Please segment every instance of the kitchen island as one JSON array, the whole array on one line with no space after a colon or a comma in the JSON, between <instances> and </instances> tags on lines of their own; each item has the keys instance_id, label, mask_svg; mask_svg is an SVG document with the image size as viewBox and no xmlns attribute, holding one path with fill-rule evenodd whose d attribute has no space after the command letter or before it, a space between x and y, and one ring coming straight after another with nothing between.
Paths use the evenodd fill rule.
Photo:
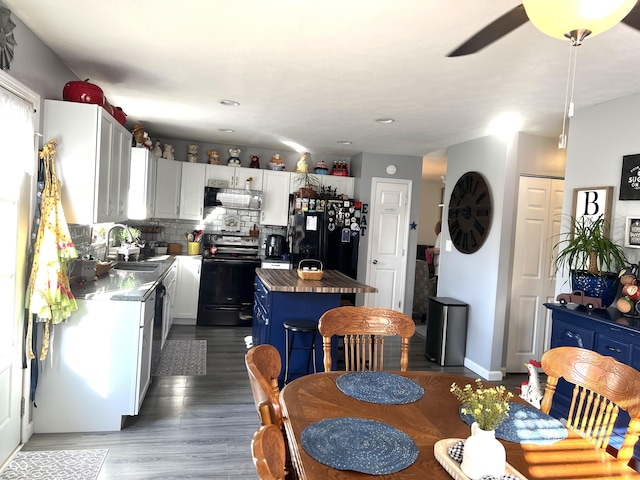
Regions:
<instances>
[{"instance_id":1,"label":"kitchen island","mask_svg":"<svg viewBox=\"0 0 640 480\"><path fill-rule=\"evenodd\" d=\"M341 294L364 293L375 293L378 289L359 282L335 270L325 270L321 280L302 280L298 275L296 270L256 269L255 292L252 336L254 345L271 344L278 349L283 363L279 380L282 385L284 376L285 346L285 331L282 323L288 320L312 320L317 322L322 314L329 310L341 306ZM306 369L306 355L294 355L290 364L290 372L299 373ZM318 334L315 340L316 356L315 363L317 371L323 371L322 344L322 337ZM336 365L337 342L333 347L333 364ZM303 338L302 341L310 342L310 338Z\"/></svg>"}]
</instances>

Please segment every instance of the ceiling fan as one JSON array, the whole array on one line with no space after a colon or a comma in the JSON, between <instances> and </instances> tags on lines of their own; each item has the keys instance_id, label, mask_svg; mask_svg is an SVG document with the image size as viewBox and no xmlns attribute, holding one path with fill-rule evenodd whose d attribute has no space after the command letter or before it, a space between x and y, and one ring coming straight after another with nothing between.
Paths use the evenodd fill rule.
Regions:
<instances>
[{"instance_id":1,"label":"ceiling fan","mask_svg":"<svg viewBox=\"0 0 640 480\"><path fill-rule=\"evenodd\" d=\"M482 29L447 55L449 57L457 57L476 53L509 33L525 23L531 20L525 9L525 5L520 4L503 15ZM617 20L613 23L620 21L637 30L640 30L640 3L636 3L622 20Z\"/></svg>"}]
</instances>

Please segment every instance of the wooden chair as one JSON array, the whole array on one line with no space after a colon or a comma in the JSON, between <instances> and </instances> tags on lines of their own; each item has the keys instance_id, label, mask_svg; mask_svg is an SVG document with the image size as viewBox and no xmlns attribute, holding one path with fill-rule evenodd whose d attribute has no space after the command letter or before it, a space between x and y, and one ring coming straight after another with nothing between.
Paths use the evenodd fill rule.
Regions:
<instances>
[{"instance_id":1,"label":"wooden chair","mask_svg":"<svg viewBox=\"0 0 640 480\"><path fill-rule=\"evenodd\" d=\"M560 347L551 349L544 353L541 360L543 369L547 376L545 391L541 406L542 412L549 413L559 377L575 385L567 418L567 428L586 438L598 448L606 450L619 409L625 410L631 417L623 443L617 454L618 460L628 463L632 456L634 447L640 433L640 372L629 366L619 362L612 357L601 355L594 351L573 347Z\"/></svg>"},{"instance_id":2,"label":"wooden chair","mask_svg":"<svg viewBox=\"0 0 640 480\"><path fill-rule=\"evenodd\" d=\"M273 424L282 429L282 414L279 399L279 394L278 377L282 367L280 354L276 348L271 345L263 344L251 348L245 356L245 363L247 370L255 405L262 425L268 425Z\"/></svg>"},{"instance_id":3,"label":"wooden chair","mask_svg":"<svg viewBox=\"0 0 640 480\"><path fill-rule=\"evenodd\" d=\"M332 369L331 340L332 335L344 336L345 370L352 371L371 370L382 371L384 367L384 336L401 336L401 348L400 371L406 371L408 364L408 352L409 340L415 332L415 325L412 319L403 313L383 308L377 308L345 306L335 308L324 313L319 320L318 330L323 337L324 367L328 372Z\"/></svg>"},{"instance_id":4,"label":"wooden chair","mask_svg":"<svg viewBox=\"0 0 640 480\"><path fill-rule=\"evenodd\" d=\"M275 425L262 425L254 435L251 444L253 459L258 475L261 480L283 480L285 477L285 455L286 457L285 443L282 430Z\"/></svg>"}]
</instances>

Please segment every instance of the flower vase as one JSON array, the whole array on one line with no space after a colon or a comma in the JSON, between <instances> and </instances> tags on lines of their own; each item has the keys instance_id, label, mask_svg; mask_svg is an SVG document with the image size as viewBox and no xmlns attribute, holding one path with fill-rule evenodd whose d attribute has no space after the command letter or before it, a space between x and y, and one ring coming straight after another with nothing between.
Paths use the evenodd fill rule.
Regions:
<instances>
[{"instance_id":1,"label":"flower vase","mask_svg":"<svg viewBox=\"0 0 640 480\"><path fill-rule=\"evenodd\" d=\"M481 429L476 421L471 425L471 436L467 438L464 445L463 458L461 465L461 469L463 473L473 480L477 480L486 475L491 475L499 477L505 474L506 459L506 455L504 447L495 437L495 430L486 431Z\"/></svg>"}]
</instances>

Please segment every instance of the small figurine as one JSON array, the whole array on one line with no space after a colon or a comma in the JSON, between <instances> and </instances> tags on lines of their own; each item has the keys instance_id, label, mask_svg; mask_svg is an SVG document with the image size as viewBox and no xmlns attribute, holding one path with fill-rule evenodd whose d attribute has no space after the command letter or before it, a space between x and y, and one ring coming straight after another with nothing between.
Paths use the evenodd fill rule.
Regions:
<instances>
[{"instance_id":1,"label":"small figurine","mask_svg":"<svg viewBox=\"0 0 640 480\"><path fill-rule=\"evenodd\" d=\"M211 149L213 150L206 151L209 158L209 164L216 165L220 165L219 151Z\"/></svg>"},{"instance_id":2,"label":"small figurine","mask_svg":"<svg viewBox=\"0 0 640 480\"><path fill-rule=\"evenodd\" d=\"M229 151L230 157L229 157L227 165L232 166L240 166L241 164L239 156L241 152L241 149L237 148L231 148L227 151Z\"/></svg>"},{"instance_id":3,"label":"small figurine","mask_svg":"<svg viewBox=\"0 0 640 480\"><path fill-rule=\"evenodd\" d=\"M133 128L133 130L132 135L134 139L136 144L135 146L138 147L142 147L144 143L145 139L144 136L145 135L144 128L141 124L135 124Z\"/></svg>"},{"instance_id":4,"label":"small figurine","mask_svg":"<svg viewBox=\"0 0 640 480\"><path fill-rule=\"evenodd\" d=\"M174 150L174 147L170 144L165 144L164 147L163 158L170 160L174 160L175 159L173 154Z\"/></svg>"},{"instance_id":5,"label":"small figurine","mask_svg":"<svg viewBox=\"0 0 640 480\"><path fill-rule=\"evenodd\" d=\"M158 140L156 140L155 145L151 151L152 154L158 158L161 158L163 153L162 151L161 142Z\"/></svg>"},{"instance_id":6,"label":"small figurine","mask_svg":"<svg viewBox=\"0 0 640 480\"><path fill-rule=\"evenodd\" d=\"M251 161L249 167L250 168L255 168L259 169L260 167L259 163L260 157L259 155L251 155L250 157Z\"/></svg>"},{"instance_id":7,"label":"small figurine","mask_svg":"<svg viewBox=\"0 0 640 480\"><path fill-rule=\"evenodd\" d=\"M187 156L187 161L191 163L197 163L197 161L198 145L192 144L191 144L187 146L188 153Z\"/></svg>"},{"instance_id":8,"label":"small figurine","mask_svg":"<svg viewBox=\"0 0 640 480\"><path fill-rule=\"evenodd\" d=\"M143 147L149 150L151 150L152 146L152 141L147 132L144 132L143 137L144 138Z\"/></svg>"},{"instance_id":9,"label":"small figurine","mask_svg":"<svg viewBox=\"0 0 640 480\"><path fill-rule=\"evenodd\" d=\"M308 173L308 165L306 160L307 158L308 153L303 153L297 163L296 168L296 172L299 173Z\"/></svg>"},{"instance_id":10,"label":"small figurine","mask_svg":"<svg viewBox=\"0 0 640 480\"><path fill-rule=\"evenodd\" d=\"M537 369L542 367L540 362L533 359L530 359L526 365L528 372L528 382L523 382L520 388L520 394L519 396L535 407L540 409L541 401L543 397L544 390L540 383L539 376Z\"/></svg>"},{"instance_id":11,"label":"small figurine","mask_svg":"<svg viewBox=\"0 0 640 480\"><path fill-rule=\"evenodd\" d=\"M320 175L327 175L328 173L328 168L325 162L323 161L319 161L315 166L314 173Z\"/></svg>"},{"instance_id":12,"label":"small figurine","mask_svg":"<svg viewBox=\"0 0 640 480\"><path fill-rule=\"evenodd\" d=\"M282 159L280 159L280 155L278 153L274 153L269 164L267 165L270 170L274 170L279 171L284 170L285 167L283 163Z\"/></svg>"}]
</instances>

